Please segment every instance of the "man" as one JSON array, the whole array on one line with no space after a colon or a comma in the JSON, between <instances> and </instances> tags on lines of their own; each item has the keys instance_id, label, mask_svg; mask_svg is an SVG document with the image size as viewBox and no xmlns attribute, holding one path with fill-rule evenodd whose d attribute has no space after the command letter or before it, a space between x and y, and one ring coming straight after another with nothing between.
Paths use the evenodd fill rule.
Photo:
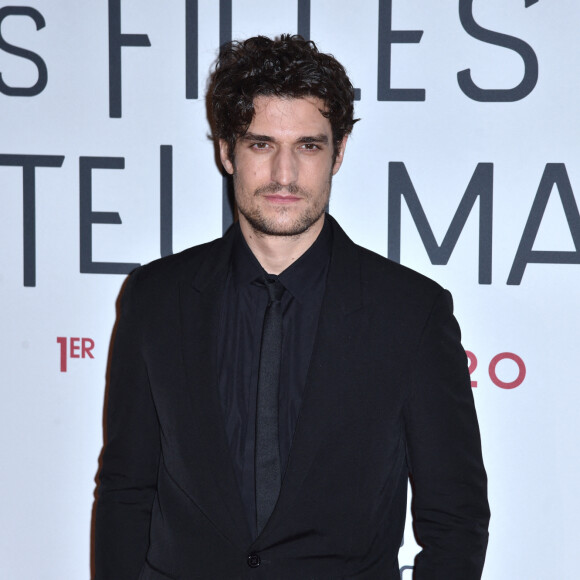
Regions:
<instances>
[{"instance_id":1,"label":"man","mask_svg":"<svg viewBox=\"0 0 580 580\"><path fill-rule=\"evenodd\" d=\"M408 477L412 480L416 536L423 549L415 562L415 578L468 580L481 577L487 538L488 508L478 429L465 357L448 293L432 281L354 244L326 212L332 179L343 162L347 138L353 126L353 89L341 64L298 36L283 36L275 41L260 36L222 48L209 90L213 119L222 165L233 177L239 221L223 238L139 268L131 276L125 290L111 366L107 438L101 473L96 523L97 580L228 579L399 579L397 556L404 528Z\"/></svg>"}]
</instances>

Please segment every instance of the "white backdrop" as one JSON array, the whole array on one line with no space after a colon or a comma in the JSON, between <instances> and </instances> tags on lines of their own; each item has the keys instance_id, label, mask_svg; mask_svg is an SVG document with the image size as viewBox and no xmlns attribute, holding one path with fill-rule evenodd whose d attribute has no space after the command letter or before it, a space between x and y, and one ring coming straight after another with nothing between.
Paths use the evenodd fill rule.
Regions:
<instances>
[{"instance_id":1,"label":"white backdrop","mask_svg":"<svg viewBox=\"0 0 580 580\"><path fill-rule=\"evenodd\" d=\"M488 474L492 515L485 580L569 579L579 574L576 560L580 485L577 365L580 267L580 220L575 193L580 187L578 76L580 4L574 0L368 0L356 2L341 0L122 0L73 2L65 0L0 0L0 178L1 406L0 411L1 485L0 576L14 580L76 580L90 577L90 533L95 480L102 441L102 413L109 340L115 318L115 300L130 266L160 257L160 238L175 251L222 235L222 180L208 135L204 96L208 71L222 39L302 31L344 63L360 95L355 114L361 118L348 145L345 162L334 182L331 212L355 241L423 272L452 291L470 360ZM400 556L403 580L410 580L415 546L409 524ZM121 62L121 80L109 77Z\"/></svg>"}]
</instances>

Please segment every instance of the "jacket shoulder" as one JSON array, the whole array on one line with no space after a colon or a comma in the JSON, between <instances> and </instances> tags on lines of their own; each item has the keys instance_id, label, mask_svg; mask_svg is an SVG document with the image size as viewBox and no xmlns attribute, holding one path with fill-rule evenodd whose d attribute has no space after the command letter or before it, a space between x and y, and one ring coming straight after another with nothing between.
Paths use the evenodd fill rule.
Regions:
<instances>
[{"instance_id":1,"label":"jacket shoulder","mask_svg":"<svg viewBox=\"0 0 580 580\"><path fill-rule=\"evenodd\" d=\"M358 245L356 247L360 257L361 269L361 276L363 283L376 285L382 289L388 288L392 292L404 295L419 295L436 297L444 290L442 286L430 278L410 268Z\"/></svg>"},{"instance_id":2,"label":"jacket shoulder","mask_svg":"<svg viewBox=\"0 0 580 580\"><path fill-rule=\"evenodd\" d=\"M373 298L396 299L402 304L415 303L420 299L431 301L441 294L444 290L438 283L424 275L374 252L353 242L331 215L328 216L334 235L334 249L344 256L340 270L343 275L353 275L356 279L359 275L366 295ZM351 271L354 264L358 268L358 272Z\"/></svg>"},{"instance_id":3,"label":"jacket shoulder","mask_svg":"<svg viewBox=\"0 0 580 580\"><path fill-rule=\"evenodd\" d=\"M137 295L147 302L151 300L158 300L163 296L170 297L178 287L184 283L192 284L201 271L201 278L214 275L220 270L220 266L227 265L227 244L224 237L192 247L175 254L158 259L139 267L132 271L126 282L123 294Z\"/></svg>"},{"instance_id":4,"label":"jacket shoulder","mask_svg":"<svg viewBox=\"0 0 580 580\"><path fill-rule=\"evenodd\" d=\"M133 272L138 273L138 277L142 280L160 278L171 279L176 276L181 277L181 275L193 275L209 254L218 249L223 242L223 238L217 238L215 240L191 247L172 255L157 259L138 268Z\"/></svg>"}]
</instances>

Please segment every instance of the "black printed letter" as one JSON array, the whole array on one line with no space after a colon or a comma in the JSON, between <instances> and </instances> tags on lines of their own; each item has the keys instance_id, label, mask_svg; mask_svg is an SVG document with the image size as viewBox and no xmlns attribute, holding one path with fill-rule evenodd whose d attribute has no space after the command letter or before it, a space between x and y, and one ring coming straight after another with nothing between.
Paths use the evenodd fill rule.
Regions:
<instances>
[{"instance_id":1,"label":"black printed letter","mask_svg":"<svg viewBox=\"0 0 580 580\"><path fill-rule=\"evenodd\" d=\"M121 65L121 48L124 46L130 46L135 47L140 46L147 47L151 46L148 36L144 34L121 34L121 0L109 0L109 114L111 118L120 118L122 115L122 88Z\"/></svg>"},{"instance_id":2,"label":"black printed letter","mask_svg":"<svg viewBox=\"0 0 580 580\"><path fill-rule=\"evenodd\" d=\"M379 36L378 59L378 92L377 97L379 101L425 101L425 89L411 89L391 88L391 60L392 44L397 43L419 43L424 31L396 31L392 30L392 0L379 0Z\"/></svg>"},{"instance_id":3,"label":"black printed letter","mask_svg":"<svg viewBox=\"0 0 580 580\"><path fill-rule=\"evenodd\" d=\"M186 0L186 12L185 16L186 26L186 52L185 56L186 76L186 99L198 99L198 0Z\"/></svg>"},{"instance_id":4,"label":"black printed letter","mask_svg":"<svg viewBox=\"0 0 580 580\"><path fill-rule=\"evenodd\" d=\"M79 157L80 196L80 273L127 274L141 264L135 263L103 262L92 262L92 224L122 224L121 218L117 212L92 212L92 169L124 169L124 157Z\"/></svg>"},{"instance_id":5,"label":"black printed letter","mask_svg":"<svg viewBox=\"0 0 580 580\"><path fill-rule=\"evenodd\" d=\"M19 155L1 154L0 159L0 166L20 166L23 170L23 252L24 286L32 287L36 286L36 255L35 198L35 167L61 167L65 156L45 155Z\"/></svg>"},{"instance_id":6,"label":"black printed letter","mask_svg":"<svg viewBox=\"0 0 580 580\"><path fill-rule=\"evenodd\" d=\"M0 8L0 49L10 54L24 58L33 62L37 68L38 72L38 78L35 84L30 87L13 87L8 85L4 82L0 72L0 92L9 96L35 96L42 92L46 87L48 78L47 67L43 59L37 54L33 52L10 44L3 39L1 32L1 25L3 20L8 16L15 15L28 16L34 20L37 30L44 28L45 21L41 13L31 7L21 6L7 6Z\"/></svg>"},{"instance_id":7,"label":"black printed letter","mask_svg":"<svg viewBox=\"0 0 580 580\"><path fill-rule=\"evenodd\" d=\"M520 285L527 263L580 264L580 215L565 165L560 163L550 163L546 166L537 191L507 282L508 285ZM576 251L541 251L532 249L550 196L554 186L557 186L559 196L563 206L568 226L570 230Z\"/></svg>"},{"instance_id":8,"label":"black printed letter","mask_svg":"<svg viewBox=\"0 0 580 580\"><path fill-rule=\"evenodd\" d=\"M162 257L172 254L173 220L172 221L173 207L173 184L172 161L172 146L163 144L160 148L160 253Z\"/></svg>"},{"instance_id":9,"label":"black printed letter","mask_svg":"<svg viewBox=\"0 0 580 580\"><path fill-rule=\"evenodd\" d=\"M467 33L478 40L497 46L505 47L518 53L523 60L525 67L524 76L520 84L511 89L482 89L473 82L470 69L461 70L457 75L458 83L462 91L471 99L481 102L514 102L525 98L533 91L538 80L538 61L535 53L529 44L518 38L486 29L478 25L473 16L473 0L460 0L459 9L460 20Z\"/></svg>"},{"instance_id":10,"label":"black printed letter","mask_svg":"<svg viewBox=\"0 0 580 580\"><path fill-rule=\"evenodd\" d=\"M388 219L388 257L398 262L400 261L401 229L401 197L404 197L432 264L446 265L477 198L480 200L479 229L479 284L491 284L492 278L492 215L493 193L493 163L479 163L476 168L441 244L438 245L403 162L390 162L389 167Z\"/></svg>"}]
</instances>

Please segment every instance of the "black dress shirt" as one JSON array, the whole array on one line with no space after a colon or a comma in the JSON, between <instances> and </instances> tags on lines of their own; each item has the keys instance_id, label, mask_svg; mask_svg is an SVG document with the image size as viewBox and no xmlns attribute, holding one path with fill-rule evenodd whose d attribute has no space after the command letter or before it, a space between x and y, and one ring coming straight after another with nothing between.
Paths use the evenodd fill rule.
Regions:
<instances>
[{"instance_id":1,"label":"black dress shirt","mask_svg":"<svg viewBox=\"0 0 580 580\"><path fill-rule=\"evenodd\" d=\"M235 239L223 303L218 347L219 367L219 388L226 430L241 494L252 535L256 536L254 457L257 385L262 325L268 298L266 289L259 282L267 274L249 248L236 223ZM322 301L330 259L332 236L331 229L326 218L323 229L314 243L301 257L277 277L286 289L282 299L283 315L283 337L279 392L279 439L282 476L289 456L293 436L300 409Z\"/></svg>"}]
</instances>

